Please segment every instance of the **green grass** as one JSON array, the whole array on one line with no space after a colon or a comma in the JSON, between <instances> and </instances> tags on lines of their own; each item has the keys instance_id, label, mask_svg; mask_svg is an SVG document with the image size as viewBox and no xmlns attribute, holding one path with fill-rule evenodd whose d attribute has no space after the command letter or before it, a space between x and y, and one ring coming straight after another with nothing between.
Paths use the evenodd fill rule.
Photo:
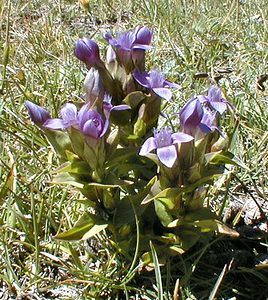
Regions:
<instances>
[{"instance_id":1,"label":"green grass","mask_svg":"<svg viewBox=\"0 0 268 300\"><path fill-rule=\"evenodd\" d=\"M268 144L267 91L256 90L257 77L267 72L268 49L268 8L265 0L253 1L159 0L123 1L91 0L88 12L71 0L42 0L24 1L0 0L0 206L0 291L9 299L29 294L35 294L46 299L57 293L64 296L64 288L69 290L64 299L75 299L69 294L74 291L79 299L133 299L135 294L142 299L142 294L151 299L172 299L176 281L180 278L179 299L208 299L225 265L231 263L226 259L213 266L207 261L210 251L217 251L233 243L225 239L203 245L164 267L156 268L156 272L138 272L137 262L130 273L123 257L105 235L100 235L95 242L101 250L94 251L86 242L72 243L53 241L53 236L74 224L83 208L82 202L76 201L82 197L69 187L51 185L51 172L58 164L57 158L41 131L29 121L24 105L25 100L29 100L48 108L55 117L62 103L75 100L83 93L82 84L86 70L73 55L74 42L79 37L87 35L98 41L103 51L106 44L101 35L107 31L115 32L130 29L139 24L151 27L154 31L153 49L148 55L148 68L157 67L164 71L168 78L177 82L182 86L166 109L174 115L192 95L205 92L211 82L206 79L194 79L194 73L207 72L212 79L220 68L232 67L233 72L225 76L218 82L228 98L237 108L238 131L233 140L233 151L248 167L250 171L235 171L240 180L251 192L267 198L268 186L267 168L268 164ZM268 296L267 281L267 272L243 264L224 275L217 293L218 299L264 299ZM231 177L230 185L221 187L221 193L226 195L226 205L240 182ZM267 241L254 241L253 248L258 252L267 253ZM232 122L227 129L231 132L236 124ZM248 248L248 241L243 241L243 247ZM155 258L157 261L157 249L154 249ZM242 193L247 195L247 191L241 189Z\"/></svg>"}]
</instances>

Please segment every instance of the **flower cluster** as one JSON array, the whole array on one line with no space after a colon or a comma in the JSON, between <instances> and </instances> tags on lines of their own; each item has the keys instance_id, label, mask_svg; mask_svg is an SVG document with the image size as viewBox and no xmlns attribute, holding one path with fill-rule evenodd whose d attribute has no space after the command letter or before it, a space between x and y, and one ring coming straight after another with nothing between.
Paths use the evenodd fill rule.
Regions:
<instances>
[{"instance_id":1,"label":"flower cluster","mask_svg":"<svg viewBox=\"0 0 268 300\"><path fill-rule=\"evenodd\" d=\"M203 230L214 232L216 216L203 206L205 193L199 193L222 172L223 164L231 162L227 136L223 134L219 126L219 120L229 108L231 112L235 108L224 98L219 86L210 86L208 94L195 96L186 103L178 113L172 128L180 128L176 132L167 127L158 129L158 119L161 114L162 100L169 101L172 97L171 88L179 88L178 84L168 81L158 69L145 70L145 52L151 49L152 31L146 27L138 26L132 31L120 33L114 38L109 32L103 37L108 43L106 59L102 59L97 43L87 38L78 40L73 54L89 68L84 82L85 94L79 103L67 103L60 109L60 118L52 118L47 110L29 101L25 103L32 121L42 129L60 157L63 164L53 182L61 182L69 176L89 202L96 212L93 219L89 216L88 231L96 224L103 224L113 239L118 242L122 241L122 251L131 251L136 229L135 218L141 219L140 235L149 246L149 240L156 240L162 248L173 250L179 248L184 250L199 239L195 237ZM76 229L72 239L76 240L89 235L82 229ZM57 235L59 239L68 239L72 236L70 232ZM193 232L187 239L182 233L183 228ZM225 140L221 147L215 145L220 140ZM202 214L196 214L196 209L202 209ZM92 232L98 232L98 225ZM142 251L146 251L148 247L144 246ZM127 231L122 229L128 227Z\"/></svg>"}]
</instances>

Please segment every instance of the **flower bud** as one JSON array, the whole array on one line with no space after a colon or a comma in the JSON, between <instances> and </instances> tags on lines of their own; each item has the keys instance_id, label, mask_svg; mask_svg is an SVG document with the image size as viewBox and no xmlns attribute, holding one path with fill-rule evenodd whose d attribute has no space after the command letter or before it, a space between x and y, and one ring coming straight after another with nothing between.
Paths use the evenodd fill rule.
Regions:
<instances>
[{"instance_id":1,"label":"flower bud","mask_svg":"<svg viewBox=\"0 0 268 300\"><path fill-rule=\"evenodd\" d=\"M104 98L105 92L104 88L103 83L98 70L94 68L91 68L87 74L87 75L84 82L84 86L86 93L85 100L91 104L91 106L94 105L97 100L102 101Z\"/></svg>"},{"instance_id":2,"label":"flower bud","mask_svg":"<svg viewBox=\"0 0 268 300\"><path fill-rule=\"evenodd\" d=\"M84 39L79 39L76 43L75 49L74 53L77 58L86 64L89 68L100 65L102 62L100 58L98 45L93 41L87 38L82 38Z\"/></svg>"},{"instance_id":3,"label":"flower bud","mask_svg":"<svg viewBox=\"0 0 268 300\"><path fill-rule=\"evenodd\" d=\"M26 101L25 104L31 119L36 125L41 126L49 119L51 118L51 117L48 111L45 109L29 101Z\"/></svg>"}]
</instances>

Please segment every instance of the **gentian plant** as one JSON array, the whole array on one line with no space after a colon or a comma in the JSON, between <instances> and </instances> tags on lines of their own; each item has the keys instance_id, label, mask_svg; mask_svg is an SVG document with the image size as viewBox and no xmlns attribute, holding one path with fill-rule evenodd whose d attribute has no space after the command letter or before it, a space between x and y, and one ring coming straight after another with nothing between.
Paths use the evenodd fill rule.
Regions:
<instances>
[{"instance_id":1,"label":"gentian plant","mask_svg":"<svg viewBox=\"0 0 268 300\"><path fill-rule=\"evenodd\" d=\"M228 149L229 145L228 138L220 127L220 120L228 109L231 113L235 108L223 97L219 86L210 86L207 95L194 96L177 112L177 117L169 127L158 128L158 123L161 113L162 102L170 101L172 97L171 88L179 88L178 84L169 82L159 70L145 70L145 51L151 49L152 31L145 27L139 26L134 30L119 34L114 39L110 33L104 35L109 44L106 60L102 60L98 45L93 41L86 38L79 40L76 44L74 53L89 69L85 79L85 94L81 99L81 103L67 103L62 107L59 118L53 118L46 109L27 101L25 105L33 122L42 129L59 156L62 165L58 167L53 182L61 184L70 184L81 192L88 203L79 220L69 231L60 233L54 238L69 241L87 239L104 230L120 251L127 259L134 248L145 265L151 263L150 241L156 246L163 262L171 255L181 254L195 244L217 233L237 235L235 231L227 227L206 203L209 188L224 171L226 164L240 164Z\"/></svg>"}]
</instances>

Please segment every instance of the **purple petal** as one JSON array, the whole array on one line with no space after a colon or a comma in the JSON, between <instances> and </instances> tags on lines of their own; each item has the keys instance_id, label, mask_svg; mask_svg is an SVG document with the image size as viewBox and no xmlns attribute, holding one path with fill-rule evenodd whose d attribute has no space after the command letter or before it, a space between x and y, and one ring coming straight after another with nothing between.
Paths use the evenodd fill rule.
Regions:
<instances>
[{"instance_id":1,"label":"purple petal","mask_svg":"<svg viewBox=\"0 0 268 300\"><path fill-rule=\"evenodd\" d=\"M89 105L91 104L87 103L85 104L84 104L81 108L78 113L78 121L81 127L81 124L84 124L88 118L89 109Z\"/></svg>"},{"instance_id":2,"label":"purple petal","mask_svg":"<svg viewBox=\"0 0 268 300\"><path fill-rule=\"evenodd\" d=\"M97 65L101 62L99 52L99 48L97 44L93 41L87 38L82 38L84 39L79 39L76 43L75 49L74 53L77 58L83 62L89 67L92 67Z\"/></svg>"},{"instance_id":3,"label":"purple petal","mask_svg":"<svg viewBox=\"0 0 268 300\"><path fill-rule=\"evenodd\" d=\"M155 142L155 138L153 137L151 137L147 139L142 146L140 150L139 155L146 156L148 153L157 148L157 146Z\"/></svg>"},{"instance_id":4,"label":"purple petal","mask_svg":"<svg viewBox=\"0 0 268 300\"><path fill-rule=\"evenodd\" d=\"M74 104L70 103L68 103L64 105L61 110L61 114L63 122L66 124L66 127L72 126L78 123L77 116L77 108Z\"/></svg>"},{"instance_id":5,"label":"purple petal","mask_svg":"<svg viewBox=\"0 0 268 300\"><path fill-rule=\"evenodd\" d=\"M171 82L170 82L166 80L164 82L164 87L176 88L180 88L181 86L178 84Z\"/></svg>"},{"instance_id":6,"label":"purple petal","mask_svg":"<svg viewBox=\"0 0 268 300\"><path fill-rule=\"evenodd\" d=\"M109 45L107 51L106 56L106 60L108 64L116 61L116 54L114 50L113 49L112 45Z\"/></svg>"},{"instance_id":7,"label":"purple petal","mask_svg":"<svg viewBox=\"0 0 268 300\"><path fill-rule=\"evenodd\" d=\"M156 94L160 97L166 99L168 102L172 97L172 93L169 89L165 88L154 88L151 90L153 90L155 94Z\"/></svg>"},{"instance_id":8,"label":"purple petal","mask_svg":"<svg viewBox=\"0 0 268 300\"><path fill-rule=\"evenodd\" d=\"M122 110L126 110L131 109L131 107L127 105L118 105L116 106L111 106L113 107L109 110L111 111L116 110L120 110L118 111Z\"/></svg>"},{"instance_id":9,"label":"purple petal","mask_svg":"<svg viewBox=\"0 0 268 300\"><path fill-rule=\"evenodd\" d=\"M199 125L200 121L201 122L204 112L203 113L203 108L200 102L197 98L192 98L191 100L187 102L180 112L180 121L182 126L185 127L193 127Z\"/></svg>"},{"instance_id":10,"label":"purple petal","mask_svg":"<svg viewBox=\"0 0 268 300\"><path fill-rule=\"evenodd\" d=\"M65 122L61 119L49 119L42 125L46 128L54 130L65 129L67 127Z\"/></svg>"},{"instance_id":11,"label":"purple petal","mask_svg":"<svg viewBox=\"0 0 268 300\"><path fill-rule=\"evenodd\" d=\"M214 101L218 102L221 101L222 97L222 94L220 88L214 85L215 86L211 86L208 91L208 98L211 99L209 100L214 102Z\"/></svg>"},{"instance_id":12,"label":"purple petal","mask_svg":"<svg viewBox=\"0 0 268 300\"><path fill-rule=\"evenodd\" d=\"M42 107L35 104L29 101L26 101L25 104L31 119L36 125L41 126L49 119L51 118L51 117L48 111Z\"/></svg>"},{"instance_id":13,"label":"purple petal","mask_svg":"<svg viewBox=\"0 0 268 300\"><path fill-rule=\"evenodd\" d=\"M117 39L117 43L116 47L118 47L122 49L123 50L127 51L131 51L133 44L135 41L135 34L133 32L129 31L127 32L125 32L118 35Z\"/></svg>"},{"instance_id":14,"label":"purple petal","mask_svg":"<svg viewBox=\"0 0 268 300\"><path fill-rule=\"evenodd\" d=\"M209 98L207 96L199 95L198 94L197 99L201 102L199 103L203 103L201 104L205 103L209 102Z\"/></svg>"},{"instance_id":15,"label":"purple petal","mask_svg":"<svg viewBox=\"0 0 268 300\"><path fill-rule=\"evenodd\" d=\"M156 70L151 70L153 71L150 71L148 80L151 88L162 88L164 87L165 79L164 75L160 72Z\"/></svg>"},{"instance_id":16,"label":"purple petal","mask_svg":"<svg viewBox=\"0 0 268 300\"><path fill-rule=\"evenodd\" d=\"M156 149L157 155L159 159L163 164L169 168L171 168L174 164L177 158L177 150L175 145L172 145Z\"/></svg>"},{"instance_id":17,"label":"purple petal","mask_svg":"<svg viewBox=\"0 0 268 300\"><path fill-rule=\"evenodd\" d=\"M175 143L184 143L192 141L194 139L193 137L189 135L184 133L179 132L177 133L172 134L173 145Z\"/></svg>"},{"instance_id":18,"label":"purple petal","mask_svg":"<svg viewBox=\"0 0 268 300\"><path fill-rule=\"evenodd\" d=\"M148 81L149 75L150 74L146 72L142 73L141 73L137 71L133 73L133 76L136 81L142 86L147 87L145 88L150 88L150 85Z\"/></svg>"},{"instance_id":19,"label":"purple petal","mask_svg":"<svg viewBox=\"0 0 268 300\"><path fill-rule=\"evenodd\" d=\"M222 114L226 111L227 107L227 104L224 102L216 102L212 101L208 103L210 104L210 106L215 110L221 114Z\"/></svg>"},{"instance_id":20,"label":"purple petal","mask_svg":"<svg viewBox=\"0 0 268 300\"><path fill-rule=\"evenodd\" d=\"M201 123L199 124L199 128L200 128L202 132L207 133L209 133L215 128L211 127L210 127L203 123Z\"/></svg>"},{"instance_id":21,"label":"purple petal","mask_svg":"<svg viewBox=\"0 0 268 300\"><path fill-rule=\"evenodd\" d=\"M104 34L104 39L109 42L111 41L109 40L113 40L113 38L111 34L112 33L108 33L108 32Z\"/></svg>"},{"instance_id":22,"label":"purple petal","mask_svg":"<svg viewBox=\"0 0 268 300\"><path fill-rule=\"evenodd\" d=\"M151 50L152 48L152 46L140 44L134 44L132 48L134 50L139 50L137 49L144 50Z\"/></svg>"},{"instance_id":23,"label":"purple petal","mask_svg":"<svg viewBox=\"0 0 268 300\"><path fill-rule=\"evenodd\" d=\"M149 45L151 43L153 32L146 27L141 26L137 26L134 31L136 36L135 44L136 43L145 45Z\"/></svg>"},{"instance_id":24,"label":"purple petal","mask_svg":"<svg viewBox=\"0 0 268 300\"><path fill-rule=\"evenodd\" d=\"M100 127L102 126L96 126L96 124L93 119L90 119L85 122L83 126L82 131L85 135L87 135L96 139L98 139L101 133L102 128Z\"/></svg>"}]
</instances>

